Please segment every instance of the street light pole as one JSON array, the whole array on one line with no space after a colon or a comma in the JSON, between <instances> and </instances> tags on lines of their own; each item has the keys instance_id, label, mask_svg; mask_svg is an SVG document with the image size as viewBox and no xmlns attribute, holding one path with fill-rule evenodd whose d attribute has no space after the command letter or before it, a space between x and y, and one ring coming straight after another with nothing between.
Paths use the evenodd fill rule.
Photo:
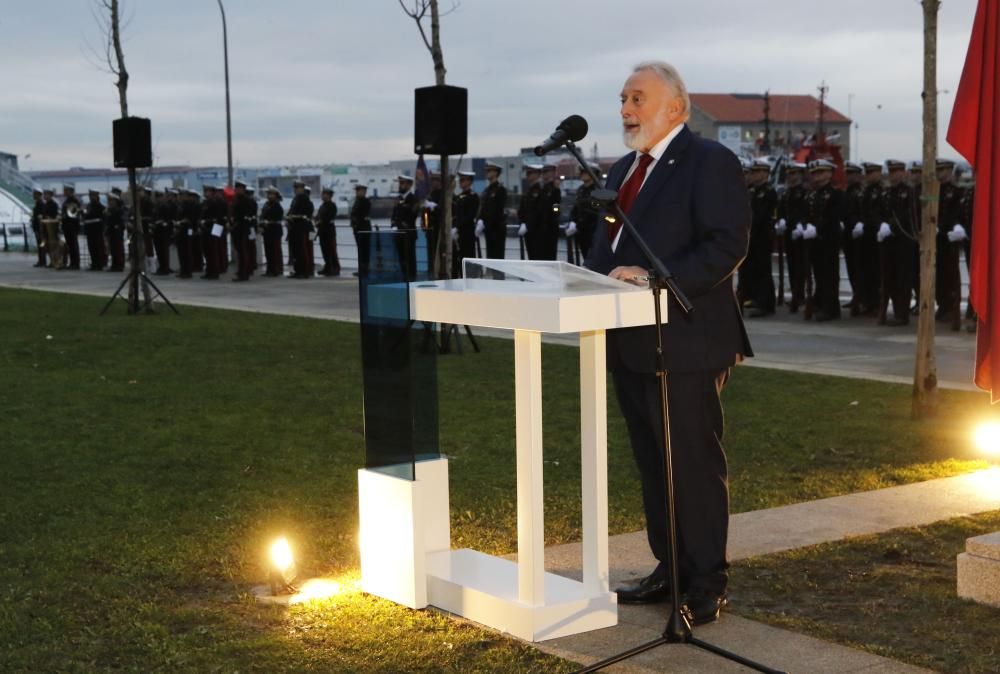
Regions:
<instances>
[{"instance_id":1,"label":"street light pole","mask_svg":"<svg viewBox=\"0 0 1000 674\"><path fill-rule=\"evenodd\" d=\"M227 30L224 7L221 0L217 0L222 18L223 34L224 60L225 84L226 112L227 146L228 187L233 187L233 168L232 151L231 128L230 103L228 59Z\"/></svg>"}]
</instances>

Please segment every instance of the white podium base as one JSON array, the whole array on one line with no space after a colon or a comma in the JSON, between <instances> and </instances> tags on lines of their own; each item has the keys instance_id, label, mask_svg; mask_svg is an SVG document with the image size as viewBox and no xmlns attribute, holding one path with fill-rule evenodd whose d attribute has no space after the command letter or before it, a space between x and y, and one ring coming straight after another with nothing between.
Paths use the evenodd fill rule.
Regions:
<instances>
[{"instance_id":1,"label":"white podium base","mask_svg":"<svg viewBox=\"0 0 1000 674\"><path fill-rule=\"evenodd\" d=\"M615 592L589 592L583 583L549 573L544 573L544 604L528 605L518 600L518 568L516 562L498 558L468 549L431 553L426 557L427 600L429 604L528 641L540 641L617 625L617 598Z\"/></svg>"}]
</instances>

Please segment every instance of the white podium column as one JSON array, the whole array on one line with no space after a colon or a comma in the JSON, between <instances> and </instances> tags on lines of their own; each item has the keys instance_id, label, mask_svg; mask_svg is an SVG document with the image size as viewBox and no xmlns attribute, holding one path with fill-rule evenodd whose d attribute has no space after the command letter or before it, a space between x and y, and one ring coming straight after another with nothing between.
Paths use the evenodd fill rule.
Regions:
<instances>
[{"instance_id":1,"label":"white podium column","mask_svg":"<svg viewBox=\"0 0 1000 674\"><path fill-rule=\"evenodd\" d=\"M515 356L516 457L517 473L518 553L518 600L531 606L544 604L544 523L542 422L541 369L541 335L538 331L514 330Z\"/></svg>"},{"instance_id":2,"label":"white podium column","mask_svg":"<svg viewBox=\"0 0 1000 674\"><path fill-rule=\"evenodd\" d=\"M580 333L581 470L582 474L582 524L583 528L582 553L583 582L587 591L596 594L609 592L607 462L607 407L606 396L607 386L605 330Z\"/></svg>"}]
</instances>

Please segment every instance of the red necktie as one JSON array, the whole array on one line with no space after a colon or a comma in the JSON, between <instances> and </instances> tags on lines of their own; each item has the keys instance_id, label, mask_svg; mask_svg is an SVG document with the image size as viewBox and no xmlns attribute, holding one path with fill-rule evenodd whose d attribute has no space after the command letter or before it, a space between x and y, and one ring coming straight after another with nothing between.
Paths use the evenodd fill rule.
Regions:
<instances>
[{"instance_id":1,"label":"red necktie","mask_svg":"<svg viewBox=\"0 0 1000 674\"><path fill-rule=\"evenodd\" d=\"M640 157L638 165L618 193L617 202L623 212L627 215L643 183L649 164L654 160L651 155L643 153ZM616 237L622 225L619 220L615 218L615 222L608 223L608 233L609 243L613 244Z\"/></svg>"}]
</instances>

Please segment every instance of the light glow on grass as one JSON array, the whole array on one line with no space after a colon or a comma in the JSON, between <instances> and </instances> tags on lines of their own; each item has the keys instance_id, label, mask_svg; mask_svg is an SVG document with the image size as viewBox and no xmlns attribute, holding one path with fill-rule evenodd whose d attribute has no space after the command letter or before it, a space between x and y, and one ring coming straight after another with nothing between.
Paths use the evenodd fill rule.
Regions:
<instances>
[{"instance_id":1,"label":"light glow on grass","mask_svg":"<svg viewBox=\"0 0 1000 674\"><path fill-rule=\"evenodd\" d=\"M327 599L337 595L344 591L344 586L336 580L320 578L316 578L306 581L299 590L299 591L290 597L289 604L298 604Z\"/></svg>"},{"instance_id":2,"label":"light glow on grass","mask_svg":"<svg viewBox=\"0 0 1000 674\"><path fill-rule=\"evenodd\" d=\"M979 424L974 431L974 442L979 450L989 457L993 457L1000 458L1000 421L987 421Z\"/></svg>"}]
</instances>

